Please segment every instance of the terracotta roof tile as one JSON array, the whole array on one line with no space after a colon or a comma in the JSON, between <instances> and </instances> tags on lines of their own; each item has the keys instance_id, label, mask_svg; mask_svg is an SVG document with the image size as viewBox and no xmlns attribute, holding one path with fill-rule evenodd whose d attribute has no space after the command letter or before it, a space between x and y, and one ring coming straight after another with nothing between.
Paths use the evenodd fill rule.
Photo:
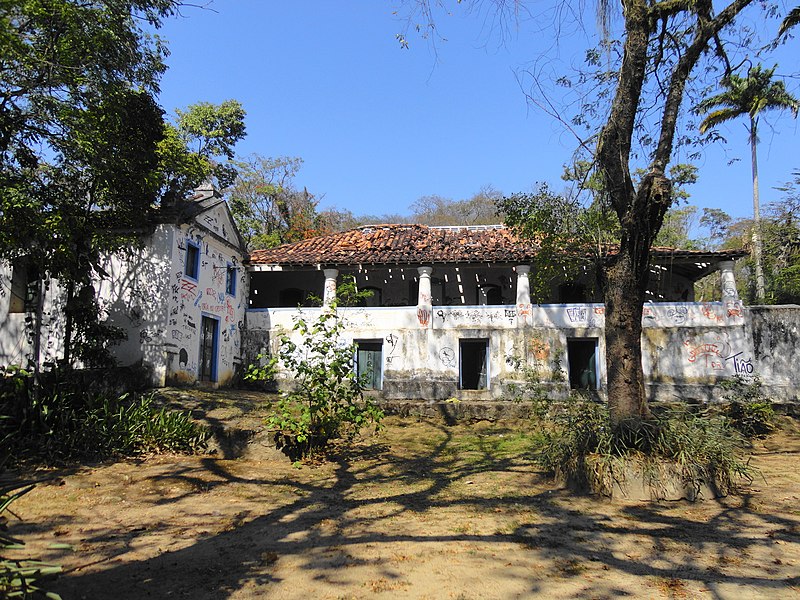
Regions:
<instances>
[{"instance_id":1,"label":"terracotta roof tile","mask_svg":"<svg viewBox=\"0 0 800 600\"><path fill-rule=\"evenodd\" d=\"M250 263L288 266L325 265L462 263L529 263L536 255L539 246L533 241L520 239L510 229L503 226L450 227L431 227L414 224L386 224L364 226L348 231L321 236L275 247L251 252ZM685 251L668 248L658 248L653 250L656 256L715 261L738 258L747 253L740 250L719 252Z\"/></svg>"}]
</instances>

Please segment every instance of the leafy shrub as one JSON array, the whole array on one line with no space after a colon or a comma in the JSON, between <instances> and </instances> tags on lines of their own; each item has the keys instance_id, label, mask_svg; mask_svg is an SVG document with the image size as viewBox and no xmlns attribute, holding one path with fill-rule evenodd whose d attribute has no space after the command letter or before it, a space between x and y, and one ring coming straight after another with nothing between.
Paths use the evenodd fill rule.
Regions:
<instances>
[{"instance_id":1,"label":"leafy shrub","mask_svg":"<svg viewBox=\"0 0 800 600\"><path fill-rule=\"evenodd\" d=\"M775 415L772 403L763 393L761 380L758 376L746 378L739 376L733 379L723 381L721 385L726 392L725 397L731 402L723 410L731 425L747 438L763 436L769 433L775 429Z\"/></svg>"},{"instance_id":2,"label":"leafy shrub","mask_svg":"<svg viewBox=\"0 0 800 600\"><path fill-rule=\"evenodd\" d=\"M279 356L272 359L263 367L256 367L249 370L246 378L271 377L279 365L293 377L293 389L281 393L275 411L267 418L267 423L276 433L276 445L294 460L322 451L331 440L343 438L350 441L365 427L373 425L378 429L384 413L375 403L363 396L363 386L354 369L355 345L342 343L341 336L344 326L338 317L334 306L321 311L317 319L309 323L300 316L295 319L294 331L303 339L299 346L284 334L280 341Z\"/></svg>"},{"instance_id":3,"label":"leafy shrub","mask_svg":"<svg viewBox=\"0 0 800 600\"><path fill-rule=\"evenodd\" d=\"M0 554L0 598L27 598L36 595L41 595L52 600L60 600L60 596L51 592L44 592L37 584L37 580L45 576L52 575L61 571L60 567L30 560L11 560ZM31 490L35 486L17 481L10 482L0 482L0 551L4 554L8 549L21 547L21 542L7 533L5 513L12 502Z\"/></svg>"},{"instance_id":4,"label":"leafy shrub","mask_svg":"<svg viewBox=\"0 0 800 600\"><path fill-rule=\"evenodd\" d=\"M147 452L169 451L192 453L206 449L209 434L206 429L194 423L188 413L170 411L154 406L153 395L127 396L91 395L73 387L67 382L44 389L33 385L28 374L19 370L11 372L7 370L0 393L2 412L0 416L0 438L15 458L26 457L52 463L75 459L98 458Z\"/></svg>"}]
</instances>

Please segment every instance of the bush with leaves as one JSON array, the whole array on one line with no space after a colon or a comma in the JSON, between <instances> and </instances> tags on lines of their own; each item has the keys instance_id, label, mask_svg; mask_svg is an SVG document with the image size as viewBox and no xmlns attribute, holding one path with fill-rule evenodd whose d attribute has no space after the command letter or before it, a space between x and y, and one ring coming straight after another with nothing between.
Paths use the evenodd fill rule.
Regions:
<instances>
[{"instance_id":1,"label":"bush with leaves","mask_svg":"<svg viewBox=\"0 0 800 600\"><path fill-rule=\"evenodd\" d=\"M342 341L343 323L337 314L335 305L321 309L318 317L312 321L306 320L301 313L295 320L293 331L302 341L295 343L288 334L281 337L278 357L273 357L264 367L251 367L245 378L251 380L270 378L279 366L292 377L292 390L282 392L273 413L268 418L268 424L276 433L276 442L281 449L294 460L307 457L324 450L329 441L343 438L350 441L365 427L373 425L378 429L385 413L372 401L363 395L364 388L355 371L355 344Z\"/></svg>"},{"instance_id":2,"label":"bush with leaves","mask_svg":"<svg viewBox=\"0 0 800 600\"><path fill-rule=\"evenodd\" d=\"M730 401L723 411L732 426L747 438L752 438L766 435L775 429L775 413L770 399L763 393L761 380L758 376L748 377L739 376L722 382L721 386L725 392L725 398Z\"/></svg>"},{"instance_id":3,"label":"bush with leaves","mask_svg":"<svg viewBox=\"0 0 800 600\"><path fill-rule=\"evenodd\" d=\"M208 430L194 422L188 413L173 411L155 405L152 394L141 396L98 394L80 388L68 379L57 379L44 386L34 384L30 374L21 369L4 369L0 374L0 399L2 406L0 417L0 439L13 459L27 458L48 463L57 463L69 460L105 458L115 456L164 451L193 453L205 450L209 436Z\"/></svg>"}]
</instances>

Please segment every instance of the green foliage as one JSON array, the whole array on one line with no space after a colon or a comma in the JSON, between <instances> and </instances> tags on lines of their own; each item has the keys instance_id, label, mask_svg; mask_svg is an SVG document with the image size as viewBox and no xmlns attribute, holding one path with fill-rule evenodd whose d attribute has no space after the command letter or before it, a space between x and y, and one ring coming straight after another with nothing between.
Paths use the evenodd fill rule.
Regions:
<instances>
[{"instance_id":1,"label":"green foliage","mask_svg":"<svg viewBox=\"0 0 800 600\"><path fill-rule=\"evenodd\" d=\"M535 194L515 194L498 201L498 209L504 215L505 223L511 227L522 237L528 239L537 246L537 252L530 275L532 301L538 302L549 302L554 282L584 278L588 268L596 269L609 244L615 240L615 216L598 202L586 208L578 198L569 198L555 193L543 182ZM590 296L596 295L590 291Z\"/></svg>"},{"instance_id":2,"label":"green foliage","mask_svg":"<svg viewBox=\"0 0 800 600\"><path fill-rule=\"evenodd\" d=\"M41 389L36 387L29 373L16 369L4 369L1 389L2 413L0 417L0 438L13 459L29 459L51 463L83 459L99 459L114 456L168 451L173 452L194 453L206 449L209 432L192 421L190 414L155 406L152 394L141 396L94 394L65 379L58 380Z\"/></svg>"},{"instance_id":3,"label":"green foliage","mask_svg":"<svg viewBox=\"0 0 800 600\"><path fill-rule=\"evenodd\" d=\"M115 0L111 2L77 2L70 0L0 0L0 56L4 57L0 77L0 219L0 259L25 259L46 283L54 278L65 293L65 317L63 331L64 367L80 361L89 366L109 364L108 345L121 337L119 331L100 325L103 319L94 297L93 283L106 276L102 263L108 253L129 247L159 202L175 202L212 175L225 184L230 177L230 169L213 161L218 156L232 158L232 145L244 135L243 110L236 101L227 101L218 106L202 103L180 113L177 126L167 125L155 98L167 50L152 32L181 5L177 0ZM42 317L37 311L28 322L28 329L38 339ZM32 363L38 362L39 352L33 352Z\"/></svg>"},{"instance_id":4,"label":"green foliage","mask_svg":"<svg viewBox=\"0 0 800 600\"><path fill-rule=\"evenodd\" d=\"M749 377L737 376L733 379L724 380L721 385L725 393L724 397L730 402L725 408L723 413L734 428L747 438L761 437L775 430L775 413L770 399L763 394L762 383L759 377Z\"/></svg>"},{"instance_id":5,"label":"green foliage","mask_svg":"<svg viewBox=\"0 0 800 600\"><path fill-rule=\"evenodd\" d=\"M749 68L746 76L731 74L721 80L724 89L720 94L706 98L695 107L697 113L706 115L700 126L701 133L744 115L748 115L750 119L749 130L752 144L757 143L756 130L758 117L764 110L789 109L796 116L800 107L800 102L787 91L782 81L772 81L776 66L770 69L764 69L760 64Z\"/></svg>"},{"instance_id":6,"label":"green foliage","mask_svg":"<svg viewBox=\"0 0 800 600\"><path fill-rule=\"evenodd\" d=\"M654 246L661 246L689 250L698 250L702 249L702 241L691 238L691 232L697 217L698 207L690 205L679 208L671 208L665 215L663 225L654 241Z\"/></svg>"},{"instance_id":7,"label":"green foliage","mask_svg":"<svg viewBox=\"0 0 800 600\"><path fill-rule=\"evenodd\" d=\"M238 174L232 188L228 191L229 204L238 228L250 249L267 248L304 239L331 231L332 225L326 214L318 212L319 199L305 189L298 190L294 180L303 163L301 158L280 157L274 158L253 155L246 160L234 162Z\"/></svg>"},{"instance_id":8,"label":"green foliage","mask_svg":"<svg viewBox=\"0 0 800 600\"><path fill-rule=\"evenodd\" d=\"M10 560L3 555L7 549L23 547L21 542L7 533L5 512L9 510L9 506L19 498L33 489L34 485L18 481L0 481L0 554L0 579L0 598L25 598L42 597L54 600L60 600L60 596L52 592L44 592L36 582L43 577L49 576L62 572L60 567L33 560Z\"/></svg>"},{"instance_id":9,"label":"green foliage","mask_svg":"<svg viewBox=\"0 0 800 600\"><path fill-rule=\"evenodd\" d=\"M341 336L344 327L333 306L322 310L317 318L311 323L301 316L296 317L293 331L303 340L298 345L285 335L281 338L279 356L262 367L256 367L249 371L245 378L272 377L278 365L291 376L293 388L281 394L274 411L267 420L268 426L276 431L276 442L293 459L304 458L324 450L329 441L342 438L350 442L365 427L373 425L378 429L384 413L376 404L363 396L363 386L354 370L355 345L343 343Z\"/></svg>"}]
</instances>

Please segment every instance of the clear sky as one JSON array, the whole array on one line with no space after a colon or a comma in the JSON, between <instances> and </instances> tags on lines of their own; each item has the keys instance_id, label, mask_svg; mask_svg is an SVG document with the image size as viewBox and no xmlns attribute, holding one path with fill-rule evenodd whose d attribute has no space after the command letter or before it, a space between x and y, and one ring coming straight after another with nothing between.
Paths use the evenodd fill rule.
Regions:
<instances>
[{"instance_id":1,"label":"clear sky","mask_svg":"<svg viewBox=\"0 0 800 600\"><path fill-rule=\"evenodd\" d=\"M296 183L323 197L322 207L346 208L357 214L407 213L409 205L423 195L434 194L455 199L468 198L487 184L507 194L530 190L536 181L546 181L560 190L562 165L569 162L576 143L559 122L527 103L516 74L544 50L549 58L578 63L581 59L565 31L557 45L548 35L549 30L524 21L505 35L502 43L485 15L456 13L439 23L448 41L438 43L436 57L425 42L411 35L411 49L402 50L394 36L405 28L389 0L214 0L210 10L183 9L184 17L170 19L160 33L170 46L169 69L162 81L161 105L170 113L199 101L239 100L247 112L247 137L237 148L239 155L298 156L305 161ZM721 130L729 145L710 147L699 162L700 182L689 189L693 205L721 208L738 218L752 213L749 149L742 121ZM762 125L759 149L762 203L781 197L773 188L790 180L792 170L800 169L798 123L787 115L768 117L772 127ZM800 39L795 41L778 73L800 72ZM797 78L786 83L796 95L800 92ZM549 15L536 15L536 24L548 21Z\"/></svg>"}]
</instances>

